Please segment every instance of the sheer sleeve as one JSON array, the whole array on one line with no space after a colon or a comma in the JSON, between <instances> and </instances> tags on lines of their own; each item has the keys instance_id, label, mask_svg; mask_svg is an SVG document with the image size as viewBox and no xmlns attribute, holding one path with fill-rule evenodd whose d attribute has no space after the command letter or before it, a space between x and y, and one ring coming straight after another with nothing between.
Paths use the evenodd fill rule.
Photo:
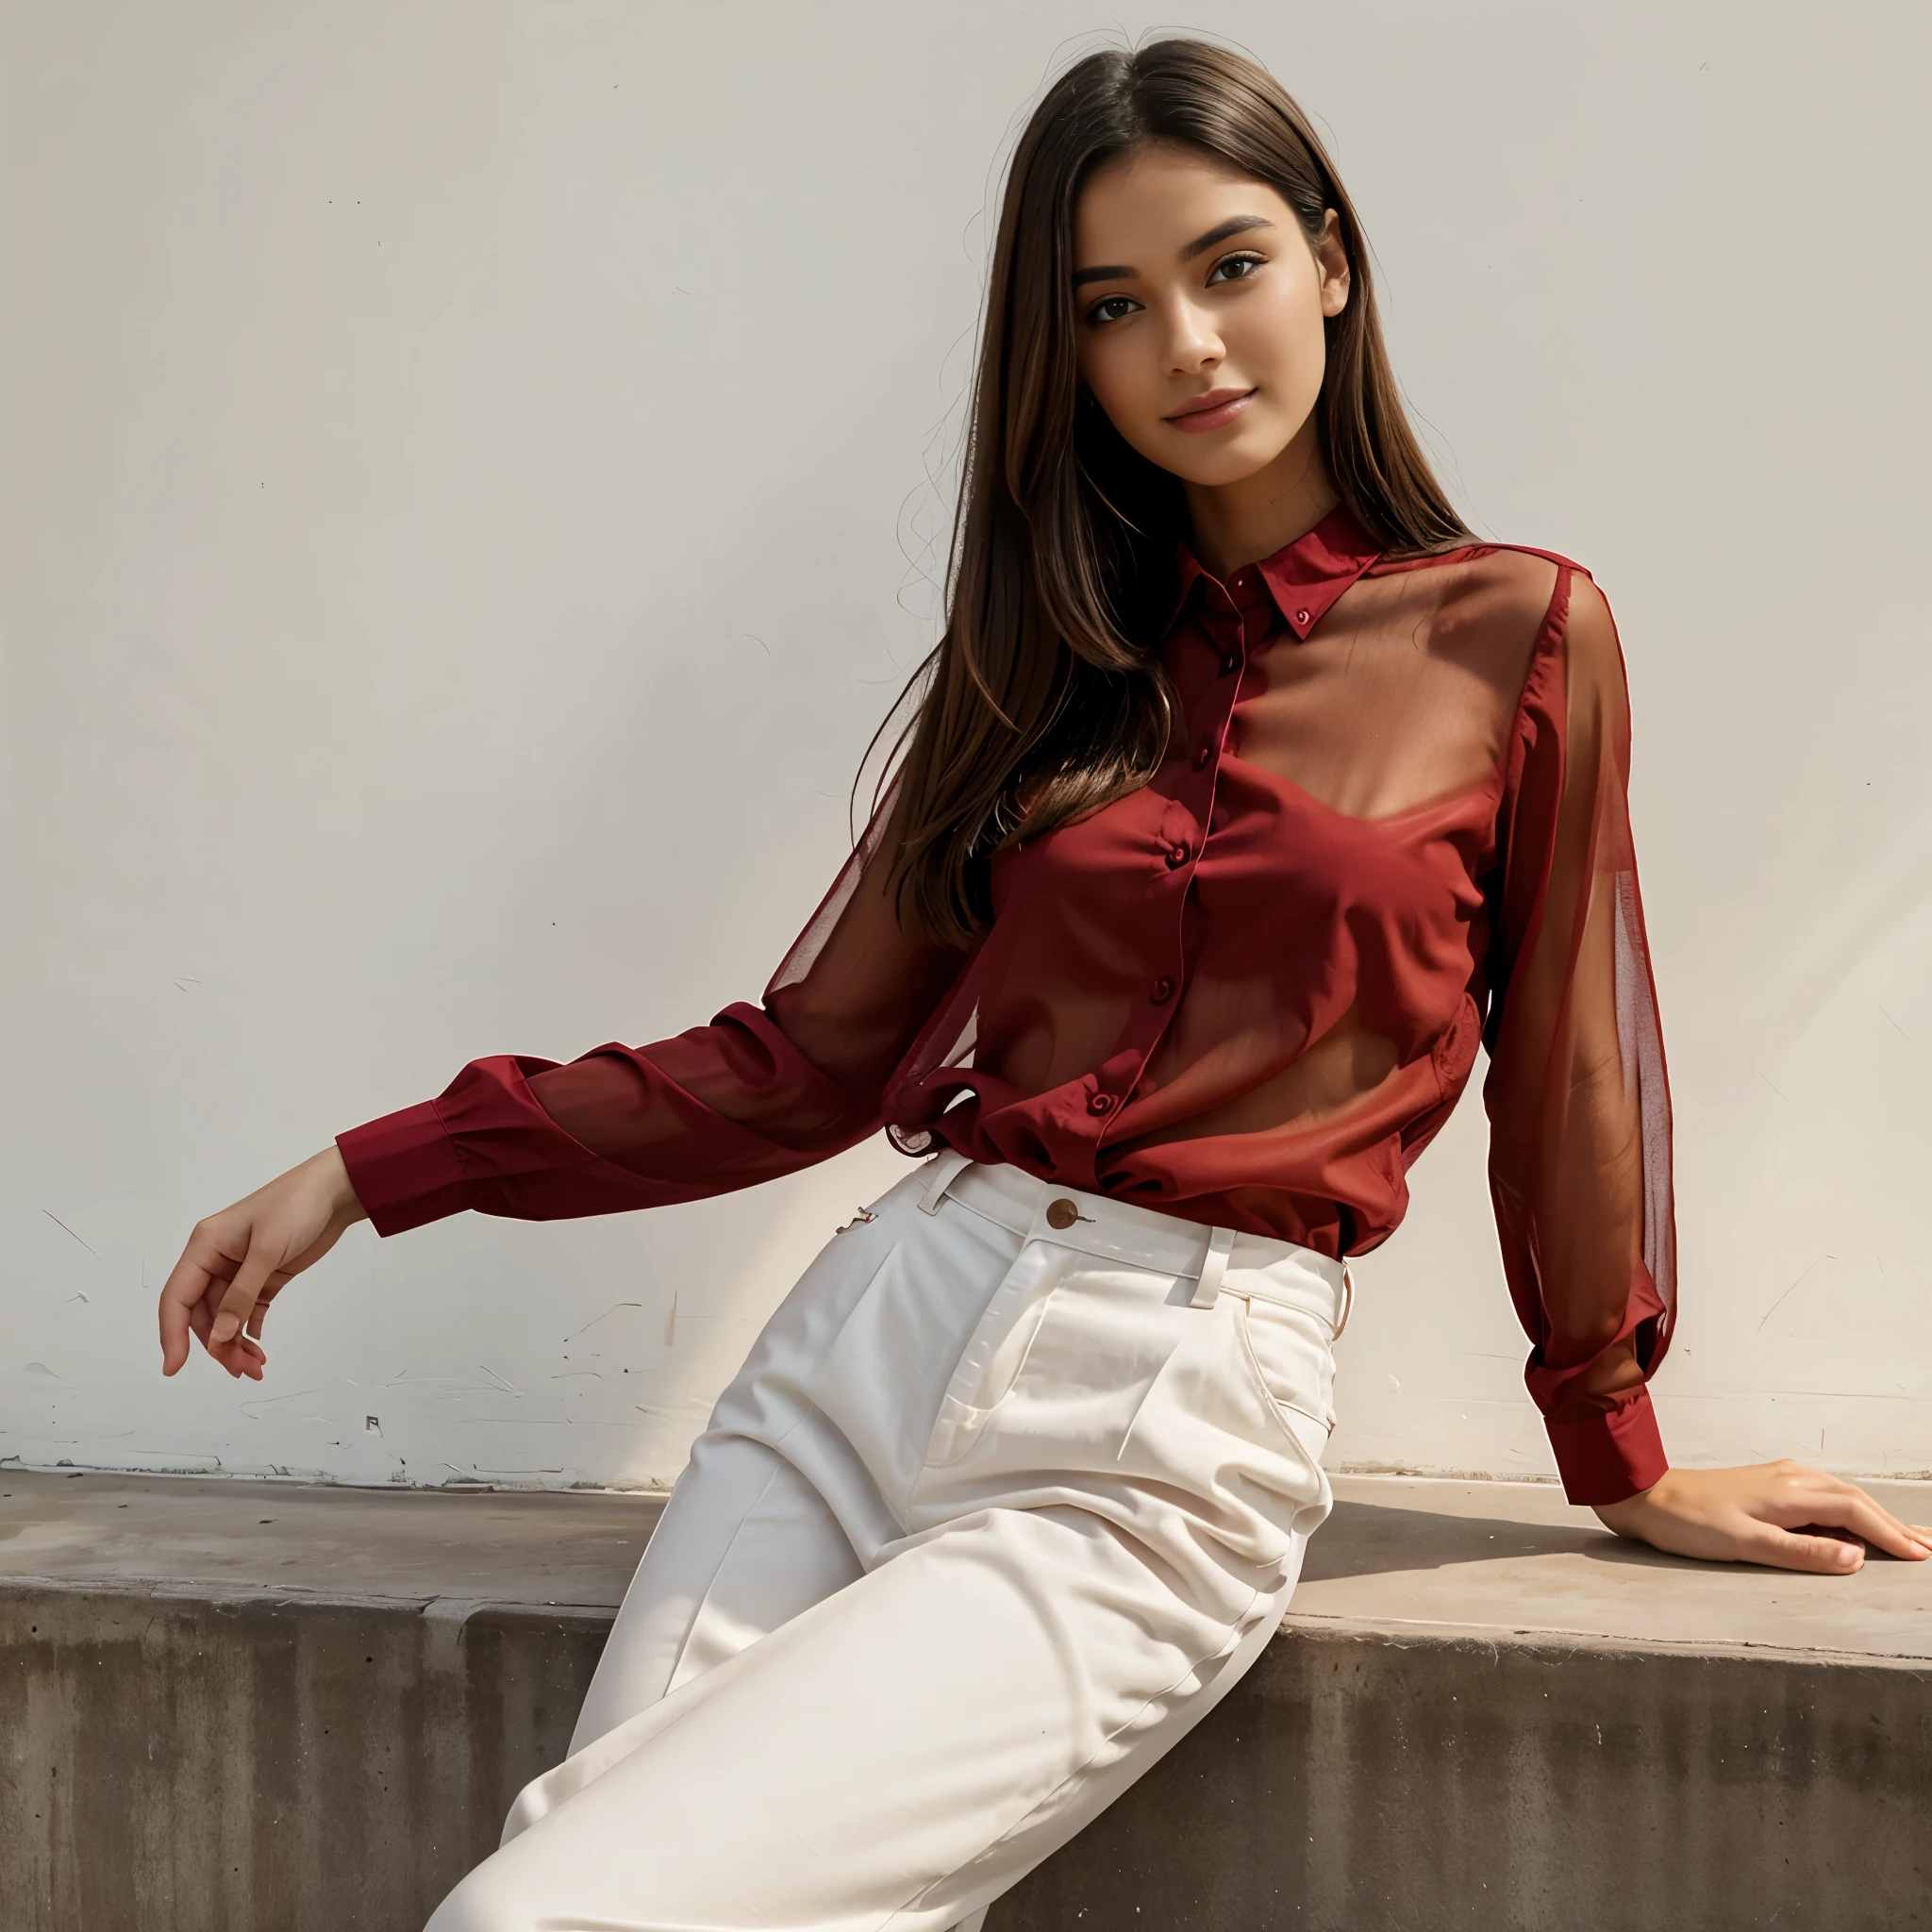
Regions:
<instances>
[{"instance_id":1,"label":"sheer sleeve","mask_svg":"<svg viewBox=\"0 0 1932 1932\"><path fill-rule=\"evenodd\" d=\"M1668 1467L1646 1386L1666 1349L1675 1309L1670 1101L1627 812L1629 723L1624 662L1609 605L1586 575L1566 566L1552 604L1553 636L1534 660L1522 703L1502 812L1502 863L1486 1042L1492 1057L1484 1097L1491 1126L1490 1175L1507 1279L1519 1318L1533 1343L1524 1379L1543 1416L1568 1497L1574 1503L1610 1503L1651 1486Z\"/></svg>"},{"instance_id":2,"label":"sheer sleeve","mask_svg":"<svg viewBox=\"0 0 1932 1932\"><path fill-rule=\"evenodd\" d=\"M766 988L760 1004L732 1003L707 1024L644 1046L607 1043L568 1063L508 1054L471 1061L440 1096L364 1124L337 1137L353 1185L379 1235L391 1235L466 1208L516 1219L545 1220L614 1212L716 1195L796 1171L841 1151L878 1129L882 1091L901 1058L964 960L901 930L886 886L889 799Z\"/></svg>"}]
</instances>

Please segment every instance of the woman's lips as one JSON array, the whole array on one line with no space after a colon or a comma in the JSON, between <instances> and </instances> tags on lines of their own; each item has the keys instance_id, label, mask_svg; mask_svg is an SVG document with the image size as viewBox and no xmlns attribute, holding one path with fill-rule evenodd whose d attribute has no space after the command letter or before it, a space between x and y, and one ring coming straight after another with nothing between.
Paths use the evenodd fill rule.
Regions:
<instances>
[{"instance_id":1,"label":"woman's lips","mask_svg":"<svg viewBox=\"0 0 1932 1932\"><path fill-rule=\"evenodd\" d=\"M1252 399L1255 390L1211 390L1164 419L1172 426L1190 433L1200 433L1217 429L1234 422Z\"/></svg>"}]
</instances>

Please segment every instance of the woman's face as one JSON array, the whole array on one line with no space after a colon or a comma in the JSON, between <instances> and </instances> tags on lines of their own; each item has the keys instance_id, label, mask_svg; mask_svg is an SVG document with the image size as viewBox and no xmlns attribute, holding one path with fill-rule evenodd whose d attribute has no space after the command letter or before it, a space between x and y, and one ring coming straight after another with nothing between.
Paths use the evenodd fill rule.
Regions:
<instances>
[{"instance_id":1,"label":"woman's face","mask_svg":"<svg viewBox=\"0 0 1932 1932\"><path fill-rule=\"evenodd\" d=\"M1122 437L1139 453L1191 484L1211 488L1240 483L1274 462L1310 421L1325 366L1324 318L1341 312L1347 299L1350 274L1332 208L1313 250L1291 208L1276 191L1191 149L1156 145L1097 168L1081 192L1074 225L1079 373Z\"/></svg>"}]
</instances>

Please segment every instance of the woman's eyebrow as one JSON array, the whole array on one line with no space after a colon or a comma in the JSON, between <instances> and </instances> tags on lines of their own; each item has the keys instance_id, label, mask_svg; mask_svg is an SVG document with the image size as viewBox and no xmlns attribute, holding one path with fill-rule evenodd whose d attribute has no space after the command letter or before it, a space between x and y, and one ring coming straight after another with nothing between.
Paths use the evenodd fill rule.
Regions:
<instances>
[{"instance_id":1,"label":"woman's eyebrow","mask_svg":"<svg viewBox=\"0 0 1932 1932\"><path fill-rule=\"evenodd\" d=\"M1273 223L1257 214L1234 216L1217 225L1183 247L1178 258L1183 261L1191 260L1208 249L1237 234L1258 228L1273 227Z\"/></svg>"},{"instance_id":2,"label":"woman's eyebrow","mask_svg":"<svg viewBox=\"0 0 1932 1932\"><path fill-rule=\"evenodd\" d=\"M1257 214L1232 216L1185 245L1179 252L1178 258L1186 262L1237 234L1274 225L1268 219ZM1137 278L1138 271L1126 265L1094 265L1076 270L1071 279L1074 288L1099 280Z\"/></svg>"}]
</instances>

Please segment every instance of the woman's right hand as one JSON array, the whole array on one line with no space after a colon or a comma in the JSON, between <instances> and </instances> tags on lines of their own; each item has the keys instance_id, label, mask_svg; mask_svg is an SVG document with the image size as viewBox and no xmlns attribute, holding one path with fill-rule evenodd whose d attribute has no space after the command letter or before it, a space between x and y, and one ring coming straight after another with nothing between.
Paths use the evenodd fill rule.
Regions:
<instances>
[{"instance_id":1,"label":"woman's right hand","mask_svg":"<svg viewBox=\"0 0 1932 1932\"><path fill-rule=\"evenodd\" d=\"M260 1380L266 1357L258 1340L268 1307L285 1283L326 1254L346 1228L365 1217L338 1148L333 1144L235 1204L197 1224L161 1291L158 1309L163 1375L174 1375L189 1357L191 1331L229 1375Z\"/></svg>"}]
</instances>

